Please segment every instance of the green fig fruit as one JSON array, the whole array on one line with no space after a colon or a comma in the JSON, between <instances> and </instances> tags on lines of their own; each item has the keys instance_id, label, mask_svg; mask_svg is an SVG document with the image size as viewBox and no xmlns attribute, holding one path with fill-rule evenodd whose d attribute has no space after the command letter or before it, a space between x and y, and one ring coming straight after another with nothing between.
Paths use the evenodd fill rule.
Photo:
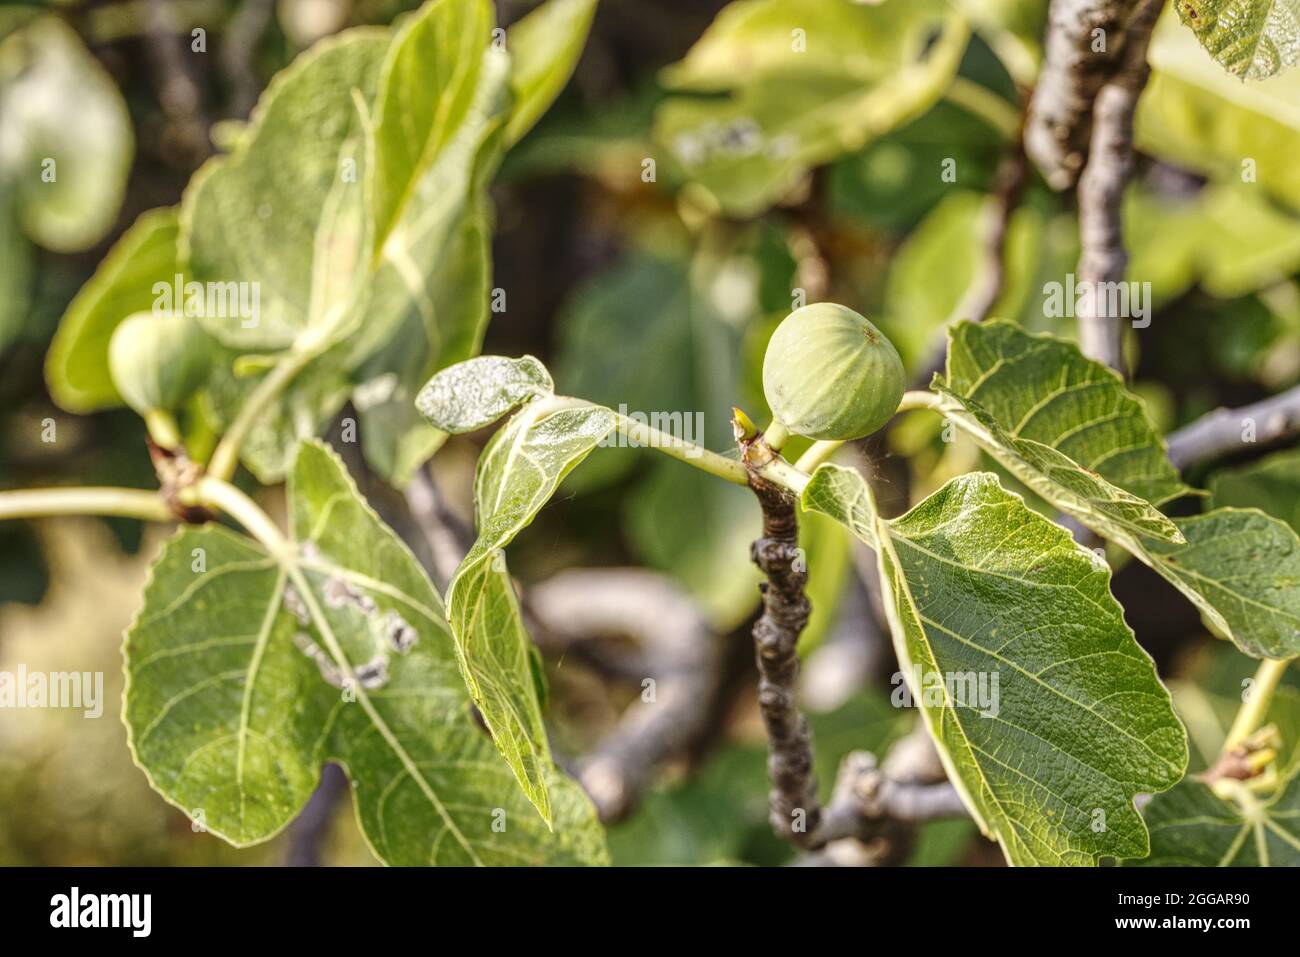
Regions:
<instances>
[{"instance_id":1,"label":"green fig fruit","mask_svg":"<svg viewBox=\"0 0 1300 957\"><path fill-rule=\"evenodd\" d=\"M211 361L213 345L195 318L178 315L157 316L147 313L138 313L127 318L115 330L109 343L109 367L114 385L128 404L142 415L157 410L173 411L181 406L203 382Z\"/></svg>"},{"instance_id":2,"label":"green fig fruit","mask_svg":"<svg viewBox=\"0 0 1300 957\"><path fill-rule=\"evenodd\" d=\"M763 391L775 418L791 432L818 440L851 440L870 434L885 424L895 412L905 389L905 371L895 347L870 321L849 308L833 303L816 303L797 309L781 322L768 343L763 366Z\"/></svg>"}]
</instances>

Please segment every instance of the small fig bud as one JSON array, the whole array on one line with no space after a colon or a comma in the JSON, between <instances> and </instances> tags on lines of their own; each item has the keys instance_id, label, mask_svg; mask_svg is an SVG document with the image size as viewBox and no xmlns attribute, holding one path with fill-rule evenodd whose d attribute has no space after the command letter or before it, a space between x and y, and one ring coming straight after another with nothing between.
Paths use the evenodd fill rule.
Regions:
<instances>
[{"instance_id":1,"label":"small fig bud","mask_svg":"<svg viewBox=\"0 0 1300 957\"><path fill-rule=\"evenodd\" d=\"M178 315L155 316L147 313L138 313L127 318L115 330L109 343L109 368L115 387L130 406L142 415L155 410L176 410L202 383L211 361L211 343L195 318Z\"/></svg>"},{"instance_id":2,"label":"small fig bud","mask_svg":"<svg viewBox=\"0 0 1300 957\"><path fill-rule=\"evenodd\" d=\"M820 440L852 440L872 433L886 423L896 410L905 389L905 373L899 356L892 343L871 322L849 308L833 303L816 303L797 309L781 322L768 343L763 366L764 395L774 415L790 432Z\"/></svg>"}]
</instances>

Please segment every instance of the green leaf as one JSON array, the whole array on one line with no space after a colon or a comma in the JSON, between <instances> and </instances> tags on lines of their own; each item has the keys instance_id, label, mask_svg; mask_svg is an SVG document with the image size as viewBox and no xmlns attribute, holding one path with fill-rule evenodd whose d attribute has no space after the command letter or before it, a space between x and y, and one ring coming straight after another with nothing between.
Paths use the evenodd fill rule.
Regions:
<instances>
[{"instance_id":1,"label":"green leaf","mask_svg":"<svg viewBox=\"0 0 1300 957\"><path fill-rule=\"evenodd\" d=\"M435 370L478 352L487 317L489 208L484 187L500 153L500 130L508 103L508 56L489 46L493 15L485 0L433 0L388 33L358 29L317 45L277 78L250 128L212 174L203 174L191 192L229 206L264 195L302 194L301 216L255 220L244 210L230 230L209 219L201 227L221 253L275 243L290 263L259 256L256 264L276 270L271 292L262 287L262 322L249 329L225 327L239 348L267 352L291 346L316 356L276 403L244 463L267 481L284 471L296 438L318 433L356 387L365 409L361 425L368 462L393 483L402 483L442 439L408 410L416 392ZM287 137L310 143L295 153L295 186L272 189L264 181L282 177L274 147L290 152ZM402 418L376 423L387 402L367 403L379 391L403 409ZM232 179L232 190L206 184L224 174ZM258 278L237 272L243 263L228 263L239 279ZM254 211L267 212L260 199Z\"/></svg>"},{"instance_id":2,"label":"green leaf","mask_svg":"<svg viewBox=\"0 0 1300 957\"><path fill-rule=\"evenodd\" d=\"M1148 857L1123 862L1127 866L1187 867L1300 866L1300 769L1294 769L1272 797L1264 798L1239 789L1235 798L1220 799L1209 786L1196 779L1187 779L1166 793L1154 797L1142 811L1151 835L1151 851Z\"/></svg>"},{"instance_id":3,"label":"green leaf","mask_svg":"<svg viewBox=\"0 0 1300 957\"><path fill-rule=\"evenodd\" d=\"M238 846L266 840L288 824L311 795L325 761L341 763L352 780L358 819L369 846L382 861L394 864L604 863L603 837L585 795L548 765L545 771L555 803L554 834L533 815L471 713L438 595L411 553L365 504L337 458L321 444L302 445L288 485L293 546L275 552L217 526L184 530L167 544L153 567L141 610L126 636L126 722L133 754L157 791L212 832Z\"/></svg>"},{"instance_id":4,"label":"green leaf","mask_svg":"<svg viewBox=\"0 0 1300 957\"><path fill-rule=\"evenodd\" d=\"M1249 655L1279 657L1300 653L1300 630L1296 630L1295 535L1281 523L1259 514L1216 512L1202 518L1170 522L1148 503L1160 504L1193 490L1182 484L1142 406L1113 371L1082 356L1073 345L1051 337L1029 335L1006 321L960 323L951 330L947 380L936 376L934 388L941 394L940 410L990 454L1047 501L1122 547L1170 581L1209 618L1213 626Z\"/></svg>"},{"instance_id":5,"label":"green leaf","mask_svg":"<svg viewBox=\"0 0 1300 957\"><path fill-rule=\"evenodd\" d=\"M853 151L924 112L940 96L957 69L970 33L963 19L946 4L927 0L894 0L858 5L832 0L738 0L727 6L683 60L666 71L664 81L675 93L657 113L655 136L683 167L697 194L731 216L755 215L790 192L809 169ZM942 28L941 36L931 44L934 29Z\"/></svg>"},{"instance_id":6,"label":"green leaf","mask_svg":"<svg viewBox=\"0 0 1300 957\"><path fill-rule=\"evenodd\" d=\"M26 234L36 243L57 252L74 252L90 248L111 229L120 208L135 148L130 116L115 83L83 45L74 31L57 17L39 17L0 39L0 139L5 145L0 160L0 188L13 191L18 218Z\"/></svg>"},{"instance_id":7,"label":"green leaf","mask_svg":"<svg viewBox=\"0 0 1300 957\"><path fill-rule=\"evenodd\" d=\"M1243 467L1219 471L1209 481L1213 505L1244 508L1254 506L1275 517L1289 523L1292 528L1300 533L1300 449L1292 449L1273 454Z\"/></svg>"},{"instance_id":8,"label":"green leaf","mask_svg":"<svg viewBox=\"0 0 1300 957\"><path fill-rule=\"evenodd\" d=\"M1030 510L986 472L956 478L897 520L880 519L864 479L849 470L825 464L814 473L803 495L803 507L835 518L877 550L886 609L899 662L951 778L985 834L999 840L1010 864L1092 865L1103 855L1137 856L1147 852L1147 834L1133 804L1134 794L1164 790L1180 780L1188 759L1186 737L1149 657L1137 644L1108 588L1109 570L1061 528ZM972 693L980 680L985 694Z\"/></svg>"},{"instance_id":9,"label":"green leaf","mask_svg":"<svg viewBox=\"0 0 1300 957\"><path fill-rule=\"evenodd\" d=\"M1174 6L1183 22L1193 31L1203 47L1229 72L1242 80L1256 80L1268 78L1300 61L1300 2L1296 0L1182 0Z\"/></svg>"},{"instance_id":10,"label":"green leaf","mask_svg":"<svg viewBox=\"0 0 1300 957\"><path fill-rule=\"evenodd\" d=\"M207 330L227 345L241 349L272 351L291 347L310 328L315 342L328 341L344 324L361 289L370 243L363 182L367 163L364 106L374 95L380 64L388 45L386 31L361 27L320 42L274 78L257 105L249 129L230 155L211 159L194 178L182 202L182 250L194 280L205 283L247 283L258 292L257 315L203 315Z\"/></svg>"},{"instance_id":11,"label":"green leaf","mask_svg":"<svg viewBox=\"0 0 1300 957\"><path fill-rule=\"evenodd\" d=\"M608 409L557 396L529 403L492 438L479 459L474 490L478 538L450 581L447 594L448 615L466 685L497 745L523 790L547 822L552 819L552 803L545 772L550 765L549 750L529 658L529 642L502 551L549 500L563 478L615 428L615 415Z\"/></svg>"},{"instance_id":12,"label":"green leaf","mask_svg":"<svg viewBox=\"0 0 1300 957\"><path fill-rule=\"evenodd\" d=\"M436 242L448 233L456 213L465 204L477 154L487 136L499 123L504 106L509 57L489 44L494 17L489 0L433 0L400 26L383 66L375 112L375 158L372 181L375 222L374 248L391 261L403 266L402 254L431 236Z\"/></svg>"},{"instance_id":13,"label":"green leaf","mask_svg":"<svg viewBox=\"0 0 1300 957\"><path fill-rule=\"evenodd\" d=\"M1220 508L1200 516L1176 520L1187 544L1180 546L1148 540L1144 542L1146 557L1138 556L1188 596L1219 634L1231 638L1243 652L1251 656L1284 659L1300 655L1300 538L1290 526L1256 509Z\"/></svg>"},{"instance_id":14,"label":"green leaf","mask_svg":"<svg viewBox=\"0 0 1300 957\"><path fill-rule=\"evenodd\" d=\"M995 321L979 324L963 321L950 330L946 378L936 375L933 387L940 396L940 411L1040 495L1097 531L1112 537L1152 536L1176 541L1180 538L1172 522L1153 507L1189 491L1165 456L1163 443L1154 431L1139 400L1125 390L1121 379L1111 370L1082 356L1073 345L1051 337L1026 334L1012 323Z\"/></svg>"},{"instance_id":15,"label":"green leaf","mask_svg":"<svg viewBox=\"0 0 1300 957\"><path fill-rule=\"evenodd\" d=\"M511 86L515 101L504 133L507 146L519 141L546 111L567 83L585 46L598 0L548 0L510 27L507 36L507 47L512 56Z\"/></svg>"},{"instance_id":16,"label":"green leaf","mask_svg":"<svg viewBox=\"0 0 1300 957\"><path fill-rule=\"evenodd\" d=\"M441 364L452 363L478 351L488 316L489 287L491 283L490 229L486 197L481 195L472 212L464 216L428 283L437 325L430 328L417 311L407 313L387 344L374 353L353 376L361 381L352 395L360 416L363 447L369 466L394 487L405 487L415 469L422 465L445 440L447 435L427 423L414 407L417 392ZM387 397L377 404L372 401L376 392Z\"/></svg>"},{"instance_id":17,"label":"green leaf","mask_svg":"<svg viewBox=\"0 0 1300 957\"><path fill-rule=\"evenodd\" d=\"M499 161L508 106L510 57L492 43L493 11L487 0L433 0L399 28L383 68L375 117L373 278L363 324L346 346L357 354L370 357L358 375L365 380L394 371L398 377L395 399L404 391L408 402L435 371L478 353L489 313L491 208L485 188ZM372 465L395 464L390 480L401 481L403 450L430 448L435 440L428 426L413 420L411 428L382 435L382 452L370 458Z\"/></svg>"},{"instance_id":18,"label":"green leaf","mask_svg":"<svg viewBox=\"0 0 1300 957\"><path fill-rule=\"evenodd\" d=\"M1263 81L1246 83L1226 73L1198 44L1192 33L1180 25L1173 11L1168 9L1154 30L1148 56L1153 74L1140 100L1135 123L1135 144L1141 151L1219 180L1253 183L1295 208L1300 208L1300 178L1294 175L1294 158L1300 150L1300 73L1294 69Z\"/></svg>"},{"instance_id":19,"label":"green leaf","mask_svg":"<svg viewBox=\"0 0 1300 957\"><path fill-rule=\"evenodd\" d=\"M517 359L498 356L479 356L450 366L433 377L416 397L416 408L437 428L452 434L466 433L490 425L517 406L534 398L554 393L554 384L548 371L536 358L526 355Z\"/></svg>"},{"instance_id":20,"label":"green leaf","mask_svg":"<svg viewBox=\"0 0 1300 957\"><path fill-rule=\"evenodd\" d=\"M172 286L181 269L176 252L179 228L176 208L153 209L141 215L116 243L68 307L55 334L46 361L46 377L53 399L67 411L83 413L123 404L108 371L108 344L117 325L129 315L152 310L158 297L153 287L157 281Z\"/></svg>"}]
</instances>

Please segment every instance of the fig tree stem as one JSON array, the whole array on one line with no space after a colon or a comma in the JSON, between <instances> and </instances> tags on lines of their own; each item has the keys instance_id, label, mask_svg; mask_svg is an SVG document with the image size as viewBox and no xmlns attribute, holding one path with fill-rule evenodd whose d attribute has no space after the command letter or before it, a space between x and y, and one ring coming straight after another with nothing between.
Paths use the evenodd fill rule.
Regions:
<instances>
[{"instance_id":1,"label":"fig tree stem","mask_svg":"<svg viewBox=\"0 0 1300 957\"><path fill-rule=\"evenodd\" d=\"M691 442L677 438L647 424L638 422L615 412L618 431L632 441L654 449L704 471L739 485L748 485L747 474L742 464Z\"/></svg>"},{"instance_id":2,"label":"fig tree stem","mask_svg":"<svg viewBox=\"0 0 1300 957\"><path fill-rule=\"evenodd\" d=\"M845 442L839 440L823 440L814 442L794 464L794 468L809 475L820 465L829 459ZM939 402L939 397L933 393L922 390L904 392L896 411L902 412L920 409L937 409Z\"/></svg>"},{"instance_id":3,"label":"fig tree stem","mask_svg":"<svg viewBox=\"0 0 1300 957\"><path fill-rule=\"evenodd\" d=\"M904 393L900 401L896 411L901 412L922 409L937 409L940 401L939 396L926 390L912 390Z\"/></svg>"},{"instance_id":4,"label":"fig tree stem","mask_svg":"<svg viewBox=\"0 0 1300 957\"><path fill-rule=\"evenodd\" d=\"M175 516L158 493L140 489L105 487L68 487L0 492L0 519L26 518L65 515L95 515L129 517L149 521L169 522L175 520Z\"/></svg>"},{"instance_id":5,"label":"fig tree stem","mask_svg":"<svg viewBox=\"0 0 1300 957\"><path fill-rule=\"evenodd\" d=\"M209 475L202 478L192 489L198 504L221 510L242 525L249 534L279 558L294 548L262 508L243 492L228 482ZM188 490L183 495L190 494Z\"/></svg>"},{"instance_id":6,"label":"fig tree stem","mask_svg":"<svg viewBox=\"0 0 1300 957\"><path fill-rule=\"evenodd\" d=\"M281 359L252 391L218 444L207 467L207 473L217 479L228 480L233 476L238 464L242 444L265 410L290 382L317 354L317 350L303 349Z\"/></svg>"},{"instance_id":7,"label":"fig tree stem","mask_svg":"<svg viewBox=\"0 0 1300 957\"><path fill-rule=\"evenodd\" d=\"M1238 747L1255 731L1263 725L1278 685L1292 659L1282 660L1264 659L1259 665L1251 688L1231 727L1223 746L1223 752L1229 752Z\"/></svg>"},{"instance_id":8,"label":"fig tree stem","mask_svg":"<svg viewBox=\"0 0 1300 957\"><path fill-rule=\"evenodd\" d=\"M762 434L768 446L775 452L780 452L790 437L788 429L778 420L773 419Z\"/></svg>"},{"instance_id":9,"label":"fig tree stem","mask_svg":"<svg viewBox=\"0 0 1300 957\"><path fill-rule=\"evenodd\" d=\"M816 442L806 450L804 454L793 464L795 468L810 475L817 467L825 462L845 443L841 440L821 440Z\"/></svg>"},{"instance_id":10,"label":"fig tree stem","mask_svg":"<svg viewBox=\"0 0 1300 957\"><path fill-rule=\"evenodd\" d=\"M795 702L800 664L796 645L810 615L811 607L805 593L807 574L798 545L796 502L787 489L768 481L762 470L778 463L788 466L779 456L759 468L751 465L750 484L763 510L763 535L752 543L751 557L767 578L760 586L764 610L752 630L759 676L758 703L768 737L768 768L772 786L770 794L770 821L777 834L799 847L812 846L822 812L818 795L812 735L807 721ZM771 450L759 449L762 459Z\"/></svg>"}]
</instances>

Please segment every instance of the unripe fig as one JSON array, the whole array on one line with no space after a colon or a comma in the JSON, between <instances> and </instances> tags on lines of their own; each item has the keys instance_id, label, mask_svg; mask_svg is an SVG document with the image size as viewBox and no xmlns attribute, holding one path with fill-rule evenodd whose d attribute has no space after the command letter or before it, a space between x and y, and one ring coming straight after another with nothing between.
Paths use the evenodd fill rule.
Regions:
<instances>
[{"instance_id":1,"label":"unripe fig","mask_svg":"<svg viewBox=\"0 0 1300 957\"><path fill-rule=\"evenodd\" d=\"M202 383L211 361L212 344L195 318L178 315L155 316L147 313L138 313L125 319L113 333L109 346L109 368L115 387L129 405L142 415L155 410L174 410L180 407Z\"/></svg>"},{"instance_id":2,"label":"unripe fig","mask_svg":"<svg viewBox=\"0 0 1300 957\"><path fill-rule=\"evenodd\" d=\"M886 423L897 409L906 385L902 362L892 343L870 321L849 308L833 303L816 303L797 309L781 322L768 343L763 366L764 395L776 419L791 432L819 440L852 440L872 433Z\"/></svg>"}]
</instances>

